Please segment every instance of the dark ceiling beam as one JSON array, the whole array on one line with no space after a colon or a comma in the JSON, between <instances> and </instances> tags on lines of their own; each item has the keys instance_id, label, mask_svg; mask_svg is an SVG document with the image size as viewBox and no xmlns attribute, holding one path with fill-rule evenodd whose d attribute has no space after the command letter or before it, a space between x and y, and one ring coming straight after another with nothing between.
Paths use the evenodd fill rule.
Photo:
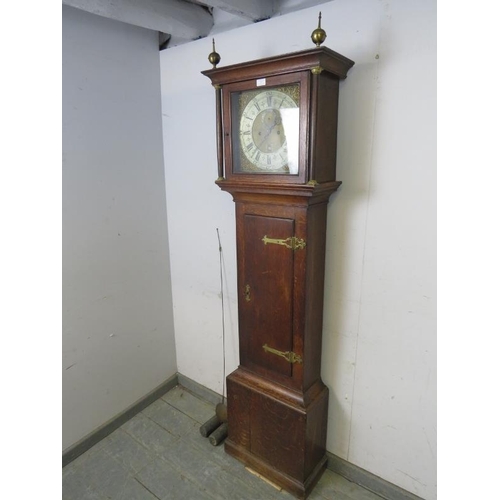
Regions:
<instances>
[{"instance_id":1,"label":"dark ceiling beam","mask_svg":"<svg viewBox=\"0 0 500 500\"><path fill-rule=\"evenodd\" d=\"M182 39L191 40L207 36L213 26L213 18L205 7L179 0L62 0L63 4L94 14L111 19L157 31L169 34Z\"/></svg>"},{"instance_id":2,"label":"dark ceiling beam","mask_svg":"<svg viewBox=\"0 0 500 500\"><path fill-rule=\"evenodd\" d=\"M218 8L229 13L254 21L270 18L276 11L276 0L196 0L197 3L205 5L212 8Z\"/></svg>"},{"instance_id":3,"label":"dark ceiling beam","mask_svg":"<svg viewBox=\"0 0 500 500\"><path fill-rule=\"evenodd\" d=\"M316 6L333 1L331 0L277 0L277 10L281 15Z\"/></svg>"}]
</instances>

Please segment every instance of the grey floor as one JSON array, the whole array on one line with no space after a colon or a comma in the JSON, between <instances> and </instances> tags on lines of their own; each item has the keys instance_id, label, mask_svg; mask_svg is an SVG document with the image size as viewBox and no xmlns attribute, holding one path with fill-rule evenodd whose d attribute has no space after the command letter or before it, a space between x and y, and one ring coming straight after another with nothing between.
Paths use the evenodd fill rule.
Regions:
<instances>
[{"instance_id":1,"label":"grey floor","mask_svg":"<svg viewBox=\"0 0 500 500\"><path fill-rule=\"evenodd\" d=\"M202 500L293 500L293 496L284 491L279 491L246 470L244 466L224 452L223 446L214 447L199 432L199 426L214 415L214 407L179 386L169 392L63 469L63 500L165 500L169 499ZM377 496L327 469L308 499L313 500L335 499L340 500L382 500Z\"/></svg>"}]
</instances>

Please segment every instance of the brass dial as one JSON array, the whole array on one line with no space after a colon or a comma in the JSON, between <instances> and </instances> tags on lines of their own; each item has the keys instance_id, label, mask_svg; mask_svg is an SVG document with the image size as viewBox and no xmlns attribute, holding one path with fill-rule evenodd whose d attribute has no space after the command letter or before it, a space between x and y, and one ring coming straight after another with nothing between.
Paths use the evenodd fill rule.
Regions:
<instances>
[{"instance_id":1,"label":"brass dial","mask_svg":"<svg viewBox=\"0 0 500 500\"><path fill-rule=\"evenodd\" d=\"M298 131L298 106L291 96L279 90L269 89L257 94L249 100L242 112L239 125L241 149L247 160L259 170L271 172L282 170L289 172L289 146L287 140Z\"/></svg>"}]
</instances>

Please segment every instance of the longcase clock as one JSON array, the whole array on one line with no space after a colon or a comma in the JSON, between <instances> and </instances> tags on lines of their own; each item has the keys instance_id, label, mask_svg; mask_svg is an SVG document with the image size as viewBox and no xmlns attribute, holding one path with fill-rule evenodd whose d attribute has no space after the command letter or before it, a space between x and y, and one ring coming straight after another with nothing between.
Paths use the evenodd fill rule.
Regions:
<instances>
[{"instance_id":1,"label":"longcase clock","mask_svg":"<svg viewBox=\"0 0 500 500\"><path fill-rule=\"evenodd\" d=\"M321 363L326 223L328 198L341 184L336 178L336 146L339 84L354 63L346 57L318 44L314 49L218 68L218 56L214 51L209 58L215 67L202 73L210 78L216 90L217 137L219 174L216 184L233 196L236 208L240 365L227 379L229 435L225 443L225 451L298 497L303 499L309 494L326 466L326 442L328 391L320 377Z\"/></svg>"}]
</instances>

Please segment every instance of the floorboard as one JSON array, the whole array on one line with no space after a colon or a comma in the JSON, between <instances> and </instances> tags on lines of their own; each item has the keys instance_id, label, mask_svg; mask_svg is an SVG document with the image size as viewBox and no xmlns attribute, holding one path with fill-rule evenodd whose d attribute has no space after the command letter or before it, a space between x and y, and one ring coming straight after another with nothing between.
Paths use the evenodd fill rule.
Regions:
<instances>
[{"instance_id":1,"label":"floorboard","mask_svg":"<svg viewBox=\"0 0 500 500\"><path fill-rule=\"evenodd\" d=\"M222 445L215 447L199 434L199 426L214 415L214 405L200 399L181 386L177 386L145 409L63 469L63 500L275 500L293 500L293 496L284 491L280 491L246 470L242 464L225 453ZM381 500L381 498L327 469L309 498L311 500Z\"/></svg>"}]
</instances>

